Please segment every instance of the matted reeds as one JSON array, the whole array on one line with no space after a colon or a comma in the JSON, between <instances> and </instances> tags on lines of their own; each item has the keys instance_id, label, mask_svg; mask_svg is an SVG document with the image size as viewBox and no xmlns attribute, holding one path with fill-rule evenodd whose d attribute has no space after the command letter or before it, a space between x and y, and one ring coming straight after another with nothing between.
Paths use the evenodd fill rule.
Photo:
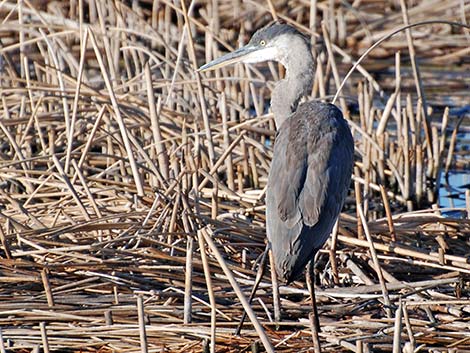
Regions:
<instances>
[{"instance_id":1,"label":"matted reeds","mask_svg":"<svg viewBox=\"0 0 470 353\"><path fill-rule=\"evenodd\" d=\"M401 2L268 1L136 2L80 0L68 2L8 1L0 1L0 352L45 350L176 352L263 351L263 344L280 352L311 350L308 292L301 281L281 288L282 322L274 321L271 276L266 273L255 301L249 307L243 302L253 282L257 260L265 247L264 195L275 136L273 119L267 110L270 90L284 72L277 64L250 67L238 66L202 75L195 73L198 66L246 41L254 31L275 17L292 23L312 36L313 49L318 55L312 98L331 99L353 62L375 42L401 25L434 19L467 24L470 4L463 0ZM350 193L337 231L317 257L317 297L321 318L323 351L331 352L470 351L470 310L469 289L470 193L458 219L442 215L448 210L436 207L440 175L451 168L469 168L468 151L457 142L457 131L468 129L468 104L470 31L461 26L433 22L396 35L371 52L349 79L337 100L351 124L356 142L356 166ZM251 319L238 337L233 334L245 306Z\"/></svg>"}]
</instances>

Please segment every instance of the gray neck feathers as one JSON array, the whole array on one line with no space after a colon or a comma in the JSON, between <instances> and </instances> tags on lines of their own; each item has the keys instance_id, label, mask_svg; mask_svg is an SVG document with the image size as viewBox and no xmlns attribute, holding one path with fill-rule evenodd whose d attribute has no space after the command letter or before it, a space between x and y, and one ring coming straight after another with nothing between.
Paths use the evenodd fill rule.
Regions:
<instances>
[{"instance_id":1,"label":"gray neck feathers","mask_svg":"<svg viewBox=\"0 0 470 353\"><path fill-rule=\"evenodd\" d=\"M272 93L271 106L274 116L277 130L282 124L296 109L301 98L309 93L312 87L314 72L314 64L312 54L309 46L302 40L292 42L292 50L288 52L281 62L286 67L286 74L285 78L277 83Z\"/></svg>"}]
</instances>

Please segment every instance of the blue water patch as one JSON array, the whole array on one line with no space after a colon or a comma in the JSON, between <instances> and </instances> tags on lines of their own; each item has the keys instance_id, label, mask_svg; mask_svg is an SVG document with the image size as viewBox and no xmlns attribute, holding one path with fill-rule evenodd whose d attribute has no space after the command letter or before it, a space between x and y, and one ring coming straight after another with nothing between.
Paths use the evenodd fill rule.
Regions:
<instances>
[{"instance_id":1,"label":"blue water patch","mask_svg":"<svg viewBox=\"0 0 470 353\"><path fill-rule=\"evenodd\" d=\"M443 208L447 208L466 209L465 191L470 189L470 169L466 167L468 162L467 158L470 154L470 133L467 126L461 128L462 131L457 134L457 142L455 146L455 153L463 162L464 168L449 170L447 175L441 173L439 195L439 205ZM452 217L466 218L466 210L456 210L443 213L447 216Z\"/></svg>"},{"instance_id":2,"label":"blue water patch","mask_svg":"<svg viewBox=\"0 0 470 353\"><path fill-rule=\"evenodd\" d=\"M466 206L465 194L466 190L470 189L470 170L453 170L448 173L447 177L442 174L441 181L441 186L439 192L439 203L441 208L465 208ZM447 216L463 218L466 212L457 210L446 212Z\"/></svg>"}]
</instances>

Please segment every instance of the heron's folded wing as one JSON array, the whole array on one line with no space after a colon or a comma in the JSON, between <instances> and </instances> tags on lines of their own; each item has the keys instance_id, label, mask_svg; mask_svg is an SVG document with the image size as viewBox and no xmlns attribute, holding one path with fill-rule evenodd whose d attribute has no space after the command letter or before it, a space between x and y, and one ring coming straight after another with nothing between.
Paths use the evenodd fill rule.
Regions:
<instances>
[{"instance_id":1,"label":"heron's folded wing","mask_svg":"<svg viewBox=\"0 0 470 353\"><path fill-rule=\"evenodd\" d=\"M300 196L299 207L303 216L304 225L312 226L321 221L319 218L336 219L340 212L344 202L350 182L352 167L353 151L350 144L337 144L338 135L335 135L331 141L326 138L324 145L332 144L328 156L313 156L309 166L303 190Z\"/></svg>"},{"instance_id":2,"label":"heron's folded wing","mask_svg":"<svg viewBox=\"0 0 470 353\"><path fill-rule=\"evenodd\" d=\"M311 123L308 119L290 119L289 124L283 124L275 144L275 158L272 163L271 190L276 201L279 216L281 220L292 227L301 219L304 225L311 227L318 223L320 217L325 217L324 211L333 213L329 216L335 218L340 211L349 185L351 173L353 156L353 141L345 121L341 119L329 119L328 114L337 114L336 109L332 109L328 106L328 111L319 123L324 123L328 127L320 129L315 122ZM294 114L304 114L308 113L301 109Z\"/></svg>"},{"instance_id":3,"label":"heron's folded wing","mask_svg":"<svg viewBox=\"0 0 470 353\"><path fill-rule=\"evenodd\" d=\"M301 215L299 208L299 197L302 191L306 178L308 166L308 156L305 142L302 145L302 138L293 138L291 130L297 128L288 124L283 124L276 138L274 156L271 167L269 180L270 193L272 194L279 217L289 229L299 222Z\"/></svg>"}]
</instances>

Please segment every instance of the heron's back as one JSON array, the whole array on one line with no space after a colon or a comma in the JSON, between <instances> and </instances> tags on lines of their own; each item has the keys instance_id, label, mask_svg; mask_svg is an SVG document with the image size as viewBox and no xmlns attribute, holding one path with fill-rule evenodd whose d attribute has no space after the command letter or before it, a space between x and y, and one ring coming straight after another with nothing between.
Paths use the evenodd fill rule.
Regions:
<instances>
[{"instance_id":1,"label":"heron's back","mask_svg":"<svg viewBox=\"0 0 470 353\"><path fill-rule=\"evenodd\" d=\"M354 145L350 130L339 109L333 105L319 102L309 102L300 105L294 114L279 127L274 148L274 153L268 180L267 197L266 206L267 234L274 256L278 276L288 282L297 278L302 272L307 264L328 238L344 203L349 186L352 172Z\"/></svg>"}]
</instances>

